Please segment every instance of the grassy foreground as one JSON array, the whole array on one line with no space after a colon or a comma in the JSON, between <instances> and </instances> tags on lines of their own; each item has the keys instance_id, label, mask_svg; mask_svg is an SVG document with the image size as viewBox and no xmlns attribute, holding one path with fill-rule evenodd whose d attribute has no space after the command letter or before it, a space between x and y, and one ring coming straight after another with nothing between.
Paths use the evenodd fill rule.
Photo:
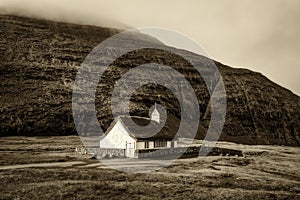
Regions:
<instances>
[{"instance_id":1,"label":"grassy foreground","mask_svg":"<svg viewBox=\"0 0 300 200\"><path fill-rule=\"evenodd\" d=\"M75 153L73 149L81 144L77 137L69 137L12 137L0 138L0 176L1 181L0 190L0 199L123 199L300 199L300 166L299 162L300 148L296 147L274 146L253 146L222 142L218 145L223 147L243 150L245 157L207 157L200 159L183 159L168 167L149 173L136 173L138 174L120 172L115 170L102 168L97 165L98 161L91 160ZM38 163L50 163L57 162L66 163L70 161L83 161L84 164L72 165L65 165L53 167L39 167L12 169L1 169L5 166Z\"/></svg>"}]
</instances>

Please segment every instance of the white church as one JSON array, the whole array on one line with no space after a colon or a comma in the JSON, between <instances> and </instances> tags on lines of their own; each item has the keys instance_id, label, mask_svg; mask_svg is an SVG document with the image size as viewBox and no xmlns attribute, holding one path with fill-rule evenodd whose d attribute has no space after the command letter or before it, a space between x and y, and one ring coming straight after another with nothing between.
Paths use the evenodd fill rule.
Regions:
<instances>
[{"instance_id":1,"label":"white church","mask_svg":"<svg viewBox=\"0 0 300 200\"><path fill-rule=\"evenodd\" d=\"M123 154L125 157L134 158L138 157L138 150L147 150L152 151L156 149L167 148L172 148L177 147L177 139L172 138L174 135L173 130L165 126L156 134L150 137L145 137L140 133L147 132L144 127L147 125L148 130L154 130L158 127L160 127L161 119L161 114L155 103L155 106L151 114L150 113L151 118L137 117L117 117L100 140L100 152L102 152L100 156L111 156ZM144 126L129 125L133 123L131 120L138 122Z\"/></svg>"}]
</instances>

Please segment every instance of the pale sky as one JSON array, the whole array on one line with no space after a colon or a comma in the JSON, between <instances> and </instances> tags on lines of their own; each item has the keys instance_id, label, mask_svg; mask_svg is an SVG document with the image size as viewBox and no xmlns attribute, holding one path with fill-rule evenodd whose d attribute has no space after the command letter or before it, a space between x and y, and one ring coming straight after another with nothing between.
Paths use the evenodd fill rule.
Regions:
<instances>
[{"instance_id":1,"label":"pale sky","mask_svg":"<svg viewBox=\"0 0 300 200\"><path fill-rule=\"evenodd\" d=\"M294 0L173 0L60 0L0 0L0 13L26 15L59 21L120 28L133 27L158 27L172 29L184 34L201 44L212 58L231 66L251 69L262 73L270 79L300 95L300 0Z\"/></svg>"}]
</instances>

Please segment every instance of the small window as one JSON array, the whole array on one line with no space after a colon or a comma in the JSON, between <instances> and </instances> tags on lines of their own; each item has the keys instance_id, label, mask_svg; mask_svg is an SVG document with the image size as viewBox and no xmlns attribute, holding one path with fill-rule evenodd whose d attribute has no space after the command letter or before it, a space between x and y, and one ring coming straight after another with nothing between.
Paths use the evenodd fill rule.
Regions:
<instances>
[{"instance_id":1,"label":"small window","mask_svg":"<svg viewBox=\"0 0 300 200\"><path fill-rule=\"evenodd\" d=\"M154 147L157 148L162 147L166 147L167 145L167 141L165 140L157 140L159 141L154 141Z\"/></svg>"},{"instance_id":2,"label":"small window","mask_svg":"<svg viewBox=\"0 0 300 200\"><path fill-rule=\"evenodd\" d=\"M148 149L149 147L149 141L145 141L145 149Z\"/></svg>"}]
</instances>

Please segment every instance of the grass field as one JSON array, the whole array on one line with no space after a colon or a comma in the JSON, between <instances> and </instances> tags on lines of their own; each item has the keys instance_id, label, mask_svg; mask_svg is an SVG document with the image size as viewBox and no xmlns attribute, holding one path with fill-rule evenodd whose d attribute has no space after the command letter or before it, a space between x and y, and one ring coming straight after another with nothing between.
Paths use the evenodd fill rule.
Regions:
<instances>
[{"instance_id":1,"label":"grass field","mask_svg":"<svg viewBox=\"0 0 300 200\"><path fill-rule=\"evenodd\" d=\"M107 168L97 160L93 160L86 156L81 155L75 152L75 147L80 146L80 140L74 136L67 137L6 137L0 138L0 199L110 199L231 199L300 199L300 147L274 146L256 146L244 145L222 142L217 145L222 147L240 150L244 152L245 157L227 157L215 156L200 158L181 159L170 166L148 173L126 173Z\"/></svg>"}]
</instances>

